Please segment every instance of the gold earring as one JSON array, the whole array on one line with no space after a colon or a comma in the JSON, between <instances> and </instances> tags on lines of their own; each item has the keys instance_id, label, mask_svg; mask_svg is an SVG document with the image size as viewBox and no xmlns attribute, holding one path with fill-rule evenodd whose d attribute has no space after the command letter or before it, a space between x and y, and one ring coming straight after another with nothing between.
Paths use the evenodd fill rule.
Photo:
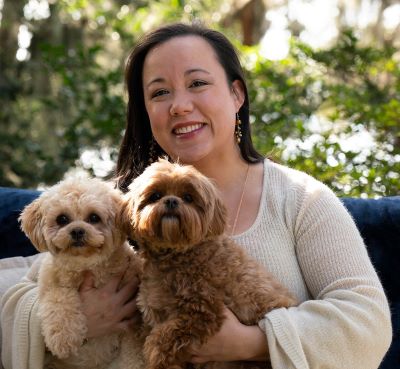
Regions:
<instances>
[{"instance_id":1,"label":"gold earring","mask_svg":"<svg viewBox=\"0 0 400 369\"><path fill-rule=\"evenodd\" d=\"M156 140L155 142L153 135L149 143L149 150L148 165L152 164L156 159Z\"/></svg>"},{"instance_id":2,"label":"gold earring","mask_svg":"<svg viewBox=\"0 0 400 369\"><path fill-rule=\"evenodd\" d=\"M237 143L240 144L242 136L241 125L242 122L241 121L238 113L236 113L236 118L235 131L235 135Z\"/></svg>"}]
</instances>

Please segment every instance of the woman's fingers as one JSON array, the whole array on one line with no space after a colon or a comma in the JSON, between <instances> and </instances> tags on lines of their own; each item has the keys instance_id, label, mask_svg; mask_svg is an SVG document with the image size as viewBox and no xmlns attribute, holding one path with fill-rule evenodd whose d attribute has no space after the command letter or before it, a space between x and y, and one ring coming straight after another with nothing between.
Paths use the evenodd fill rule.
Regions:
<instances>
[{"instance_id":1,"label":"woman's fingers","mask_svg":"<svg viewBox=\"0 0 400 369\"><path fill-rule=\"evenodd\" d=\"M138 288L139 284L139 280L136 276L123 285L117 292L118 295L121 303L125 303L131 299L136 295Z\"/></svg>"},{"instance_id":2,"label":"woman's fingers","mask_svg":"<svg viewBox=\"0 0 400 369\"><path fill-rule=\"evenodd\" d=\"M133 298L123 305L118 314L120 322L121 321L132 318L137 309L137 305L136 298Z\"/></svg>"},{"instance_id":3,"label":"woman's fingers","mask_svg":"<svg viewBox=\"0 0 400 369\"><path fill-rule=\"evenodd\" d=\"M195 355L192 355L190 359L190 362L194 364L202 364L208 362L209 360L203 357Z\"/></svg>"},{"instance_id":4,"label":"woman's fingers","mask_svg":"<svg viewBox=\"0 0 400 369\"><path fill-rule=\"evenodd\" d=\"M94 278L91 273L87 273L79 289L79 293L82 303L82 309L87 321L87 338L108 334L112 332L129 329L133 317L137 309L135 299L139 284L139 278L133 278L121 286L121 280L124 275L119 275L113 278L103 286L96 288Z\"/></svg>"},{"instance_id":5,"label":"woman's fingers","mask_svg":"<svg viewBox=\"0 0 400 369\"><path fill-rule=\"evenodd\" d=\"M122 331L127 332L135 328L135 324L136 320L135 318L129 318L131 319L126 319L119 322L116 326L116 328L118 331Z\"/></svg>"},{"instance_id":6,"label":"woman's fingers","mask_svg":"<svg viewBox=\"0 0 400 369\"><path fill-rule=\"evenodd\" d=\"M91 289L95 288L94 279L94 277L92 273L88 271L85 271L84 274L84 279L82 283L79 288L79 292L91 290Z\"/></svg>"}]
</instances>

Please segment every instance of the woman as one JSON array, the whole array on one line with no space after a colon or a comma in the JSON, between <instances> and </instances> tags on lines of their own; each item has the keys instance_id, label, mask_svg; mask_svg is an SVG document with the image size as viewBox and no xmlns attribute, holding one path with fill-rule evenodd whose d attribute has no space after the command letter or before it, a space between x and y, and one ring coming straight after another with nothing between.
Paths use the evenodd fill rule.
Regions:
<instances>
[{"instance_id":1,"label":"woman","mask_svg":"<svg viewBox=\"0 0 400 369\"><path fill-rule=\"evenodd\" d=\"M192 165L217 183L228 211L228 231L234 239L284 283L302 303L296 308L278 309L267 314L258 326L248 327L241 324L230 311L226 311L226 320L220 332L203 346L192 348L192 362L247 360L271 360L273 368L377 368L391 341L391 326L388 305L380 283L370 262L361 238L351 218L339 201L327 187L303 173L297 172L263 159L252 146L249 123L249 101L245 82L238 58L230 42L221 33L198 26L176 24L163 27L146 36L131 53L126 68L126 80L129 96L127 127L121 147L117 167L120 188L124 189L155 158L167 154L171 159Z\"/></svg>"},{"instance_id":2,"label":"woman","mask_svg":"<svg viewBox=\"0 0 400 369\"><path fill-rule=\"evenodd\" d=\"M220 331L202 346L192 348L192 362L249 360L270 361L273 368L311 368L370 369L377 368L391 341L390 311L382 287L368 257L365 247L353 221L340 202L327 187L305 174L265 160L253 147L250 134L248 93L238 58L230 42L221 33L198 26L176 24L160 28L146 36L132 51L126 67L126 78L129 99L127 125L117 165L118 186L125 191L131 181L151 162L161 155L192 165L217 183L228 211L228 231L237 242L287 286L300 302L298 307L272 310L257 326L243 326L227 308L226 319ZM127 328L136 306L134 297L137 289L137 280L120 288L118 279L100 289L95 289L89 275L81 288L82 304L88 320L88 338ZM22 288L33 294L35 280L33 267L29 281L14 294L16 302L23 295L30 301ZM30 352L45 350L37 329L36 336L29 338ZM35 314L34 303L28 312ZM25 368L22 364L12 366L17 369ZM10 348L6 352L7 358L11 357ZM36 363L43 359L35 357Z\"/></svg>"}]
</instances>

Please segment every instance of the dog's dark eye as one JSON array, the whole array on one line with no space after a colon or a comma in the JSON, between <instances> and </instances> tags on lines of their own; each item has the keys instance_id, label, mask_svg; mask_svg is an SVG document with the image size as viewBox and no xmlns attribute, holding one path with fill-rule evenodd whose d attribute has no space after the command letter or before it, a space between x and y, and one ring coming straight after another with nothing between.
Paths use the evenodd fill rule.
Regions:
<instances>
[{"instance_id":1,"label":"dog's dark eye","mask_svg":"<svg viewBox=\"0 0 400 369\"><path fill-rule=\"evenodd\" d=\"M63 226L67 225L70 221L68 217L64 214L60 214L58 217L57 215L56 222L59 226Z\"/></svg>"},{"instance_id":2,"label":"dog's dark eye","mask_svg":"<svg viewBox=\"0 0 400 369\"><path fill-rule=\"evenodd\" d=\"M157 202L160 198L161 200L162 195L159 191L155 191L157 192L153 192L150 196L148 200L150 203Z\"/></svg>"},{"instance_id":3,"label":"dog's dark eye","mask_svg":"<svg viewBox=\"0 0 400 369\"><path fill-rule=\"evenodd\" d=\"M186 193L182 196L183 200L187 203L189 203L193 202L193 198L192 195L188 194L190 193Z\"/></svg>"},{"instance_id":4,"label":"dog's dark eye","mask_svg":"<svg viewBox=\"0 0 400 369\"><path fill-rule=\"evenodd\" d=\"M101 218L96 214L95 213L91 213L88 218L88 222L92 224L95 224L101 222Z\"/></svg>"}]
</instances>

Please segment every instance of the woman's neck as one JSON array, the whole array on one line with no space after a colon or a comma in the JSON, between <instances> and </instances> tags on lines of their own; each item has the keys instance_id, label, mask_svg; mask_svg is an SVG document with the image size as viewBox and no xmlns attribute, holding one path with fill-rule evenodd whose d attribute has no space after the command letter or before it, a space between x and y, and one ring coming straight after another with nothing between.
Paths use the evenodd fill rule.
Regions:
<instances>
[{"instance_id":1,"label":"woman's neck","mask_svg":"<svg viewBox=\"0 0 400 369\"><path fill-rule=\"evenodd\" d=\"M240 155L232 156L224 159L221 158L213 162L209 160L193 164L199 171L211 179L214 180L219 190L222 200L225 205L227 212L227 226L226 233L233 234L243 230L243 215L248 213L246 202L249 202L249 196L251 192L249 190L252 179L253 172L252 170L253 166L248 164Z\"/></svg>"},{"instance_id":2,"label":"woman's neck","mask_svg":"<svg viewBox=\"0 0 400 369\"><path fill-rule=\"evenodd\" d=\"M231 155L217 157L214 159L208 158L192 164L203 174L214 181L219 189L222 193L236 188L241 182L240 178L242 173L243 173L247 170L248 164L242 157L239 150Z\"/></svg>"},{"instance_id":3,"label":"woman's neck","mask_svg":"<svg viewBox=\"0 0 400 369\"><path fill-rule=\"evenodd\" d=\"M200 172L215 181L220 193L222 200L225 205L227 212L227 227L226 231L228 235L240 234L249 228L254 222L257 216L262 193L264 172L264 166L262 162L255 164L250 164L241 157L239 150L237 150L237 154L233 153L227 157L220 156L213 161L209 159L193 164Z\"/></svg>"}]
</instances>

